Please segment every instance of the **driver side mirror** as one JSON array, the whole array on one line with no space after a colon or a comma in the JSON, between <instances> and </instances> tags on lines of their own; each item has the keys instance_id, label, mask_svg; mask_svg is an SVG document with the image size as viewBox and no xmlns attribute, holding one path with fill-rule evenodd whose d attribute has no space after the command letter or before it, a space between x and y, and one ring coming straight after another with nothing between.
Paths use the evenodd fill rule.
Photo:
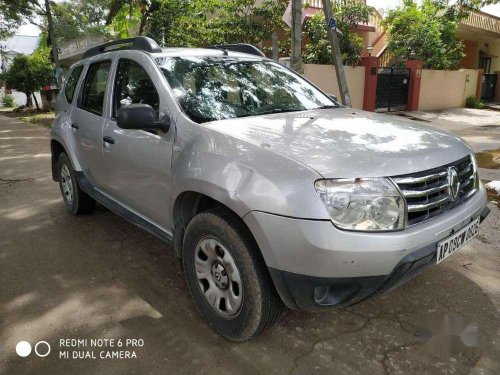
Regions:
<instances>
[{"instance_id":1,"label":"driver side mirror","mask_svg":"<svg viewBox=\"0 0 500 375\"><path fill-rule=\"evenodd\" d=\"M117 113L117 127L124 129L149 130L159 129L164 132L168 132L170 125L170 121L167 115L166 119L160 122L157 121L156 114L152 107L147 104L130 104L120 108Z\"/></svg>"}]
</instances>

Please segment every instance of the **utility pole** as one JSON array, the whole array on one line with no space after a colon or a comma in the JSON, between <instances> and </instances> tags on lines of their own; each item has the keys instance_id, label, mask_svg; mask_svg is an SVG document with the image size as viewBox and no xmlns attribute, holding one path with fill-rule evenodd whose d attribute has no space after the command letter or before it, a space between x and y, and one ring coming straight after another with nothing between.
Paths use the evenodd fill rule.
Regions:
<instances>
[{"instance_id":1,"label":"utility pole","mask_svg":"<svg viewBox=\"0 0 500 375\"><path fill-rule=\"evenodd\" d=\"M340 48L340 44L336 30L332 30L337 27L334 25L335 21L332 16L331 11L332 8L330 0L322 0L325 19L327 26L327 32L331 47L332 53L338 85L340 93L340 97L343 105L347 107L351 107L351 102L344 69Z\"/></svg>"},{"instance_id":2,"label":"utility pole","mask_svg":"<svg viewBox=\"0 0 500 375\"><path fill-rule=\"evenodd\" d=\"M272 59L276 61L280 60L279 59L279 54L278 37L276 32L274 31L271 36L272 44Z\"/></svg>"},{"instance_id":3,"label":"utility pole","mask_svg":"<svg viewBox=\"0 0 500 375\"><path fill-rule=\"evenodd\" d=\"M292 69L299 73L303 73L303 66L301 54L302 38L302 22L303 0L292 0L291 11L292 18L291 27L291 59L290 64Z\"/></svg>"}]
</instances>

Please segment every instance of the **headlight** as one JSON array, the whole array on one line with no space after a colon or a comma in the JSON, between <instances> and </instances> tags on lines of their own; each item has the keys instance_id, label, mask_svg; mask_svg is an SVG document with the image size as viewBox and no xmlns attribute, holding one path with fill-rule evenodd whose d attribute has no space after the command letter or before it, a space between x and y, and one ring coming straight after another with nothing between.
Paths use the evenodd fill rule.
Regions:
<instances>
[{"instance_id":1,"label":"headlight","mask_svg":"<svg viewBox=\"0 0 500 375\"><path fill-rule=\"evenodd\" d=\"M405 214L405 204L404 200L396 188L387 178L367 178L365 179L341 179L319 180L315 182L315 188L318 195L325 206L334 224L343 229L366 231L389 230L400 230L404 228Z\"/></svg>"},{"instance_id":2,"label":"headlight","mask_svg":"<svg viewBox=\"0 0 500 375\"><path fill-rule=\"evenodd\" d=\"M470 154L471 159L473 168L474 179L473 184L473 188L476 189L482 189L482 184L480 180L478 172L477 161L474 154Z\"/></svg>"}]
</instances>

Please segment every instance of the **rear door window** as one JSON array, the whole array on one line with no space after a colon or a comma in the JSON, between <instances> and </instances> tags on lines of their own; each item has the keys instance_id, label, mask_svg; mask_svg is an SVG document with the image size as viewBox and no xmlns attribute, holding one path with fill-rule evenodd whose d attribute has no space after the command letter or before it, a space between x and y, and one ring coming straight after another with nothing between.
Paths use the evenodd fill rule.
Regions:
<instances>
[{"instance_id":1,"label":"rear door window","mask_svg":"<svg viewBox=\"0 0 500 375\"><path fill-rule=\"evenodd\" d=\"M64 87L64 92L66 99L68 103L72 103L72 102L78 81L80 76L83 69L83 65L80 65L73 70L70 75L66 82L65 89Z\"/></svg>"},{"instance_id":2,"label":"rear door window","mask_svg":"<svg viewBox=\"0 0 500 375\"><path fill-rule=\"evenodd\" d=\"M81 95L79 107L85 110L100 116L102 116L104 105L104 100L111 61L100 61L90 65L87 72Z\"/></svg>"}]
</instances>

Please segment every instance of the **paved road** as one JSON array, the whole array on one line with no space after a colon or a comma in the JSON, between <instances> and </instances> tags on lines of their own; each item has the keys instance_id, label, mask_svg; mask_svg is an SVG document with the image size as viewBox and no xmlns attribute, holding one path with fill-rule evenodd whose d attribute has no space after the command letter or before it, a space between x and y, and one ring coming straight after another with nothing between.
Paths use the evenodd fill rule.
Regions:
<instances>
[{"instance_id":1,"label":"paved road","mask_svg":"<svg viewBox=\"0 0 500 375\"><path fill-rule=\"evenodd\" d=\"M380 374L397 373L499 374L500 370L499 308L500 304L499 209L491 204L492 213L483 225L480 237L443 264L428 271L394 292L352 308L315 313L289 312L277 326L251 342L233 344L213 334L199 317L191 300L182 275L177 272L171 248L100 206L92 216L73 217L66 213L56 184L51 180L48 130L0 116L0 373L55 374L341 374L360 373ZM60 346L60 339L89 339L93 338L144 339L143 347L89 348L91 341L69 349ZM32 354L25 358L17 356L14 347L22 339L34 344L42 339L51 345L51 353L43 359ZM100 351L134 350L137 359L100 359ZM67 359L58 357L67 350L85 356L85 351L92 351L97 359ZM466 327L463 340L445 334L460 332ZM39 354L45 354L46 344L39 344Z\"/></svg>"}]
</instances>

